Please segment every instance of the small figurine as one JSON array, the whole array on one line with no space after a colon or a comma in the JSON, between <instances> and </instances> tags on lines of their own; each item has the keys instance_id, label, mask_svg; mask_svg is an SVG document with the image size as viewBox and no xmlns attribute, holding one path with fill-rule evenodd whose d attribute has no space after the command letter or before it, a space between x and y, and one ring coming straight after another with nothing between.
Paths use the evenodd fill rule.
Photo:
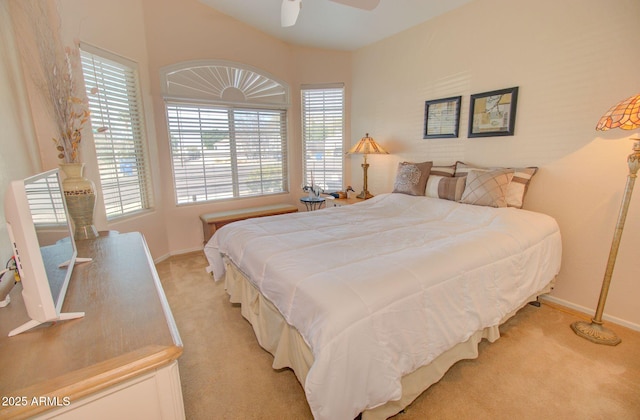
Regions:
<instances>
[{"instance_id":1,"label":"small figurine","mask_svg":"<svg viewBox=\"0 0 640 420\"><path fill-rule=\"evenodd\" d=\"M348 195L349 191L354 192L355 192L351 186L347 186L347 189L344 191L339 191L329 194L331 195L335 198L340 199L344 199L348 198Z\"/></svg>"},{"instance_id":2,"label":"small figurine","mask_svg":"<svg viewBox=\"0 0 640 420\"><path fill-rule=\"evenodd\" d=\"M354 192L355 194L355 190L349 185L348 187L347 185L347 188L345 192L345 198L349 198L349 192Z\"/></svg>"}]
</instances>

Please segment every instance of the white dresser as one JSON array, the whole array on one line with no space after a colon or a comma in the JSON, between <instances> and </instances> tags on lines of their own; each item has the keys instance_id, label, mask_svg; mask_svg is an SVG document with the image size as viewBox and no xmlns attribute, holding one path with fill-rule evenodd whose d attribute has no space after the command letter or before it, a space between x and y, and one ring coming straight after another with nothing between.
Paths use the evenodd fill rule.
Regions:
<instances>
[{"instance_id":1,"label":"white dresser","mask_svg":"<svg viewBox=\"0 0 640 420\"><path fill-rule=\"evenodd\" d=\"M185 419L177 359L182 353L182 343L154 265L143 237L140 233L112 233L103 233L95 240L78 241L78 256L94 258L92 262L77 265L74 269L62 312L85 311L84 318L42 326L13 337L6 337L10 330L28 320L19 285L11 292L11 303L0 312L0 418L121 419L159 418L166 419Z\"/></svg>"}]
</instances>

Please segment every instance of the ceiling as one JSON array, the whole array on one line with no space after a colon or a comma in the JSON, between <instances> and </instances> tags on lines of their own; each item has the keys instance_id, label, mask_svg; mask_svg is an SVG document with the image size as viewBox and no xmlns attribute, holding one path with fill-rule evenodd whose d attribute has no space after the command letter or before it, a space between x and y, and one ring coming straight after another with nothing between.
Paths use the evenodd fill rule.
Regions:
<instances>
[{"instance_id":1,"label":"ceiling","mask_svg":"<svg viewBox=\"0 0 640 420\"><path fill-rule=\"evenodd\" d=\"M327 0L302 0L302 7L296 24L292 27L282 28L280 24L280 10L282 0L198 0L223 13L248 24L284 41L297 45L339 50L351 51L373 43L421 23L470 2L472 0L381 0L379 6L372 11L361 10Z\"/></svg>"}]
</instances>

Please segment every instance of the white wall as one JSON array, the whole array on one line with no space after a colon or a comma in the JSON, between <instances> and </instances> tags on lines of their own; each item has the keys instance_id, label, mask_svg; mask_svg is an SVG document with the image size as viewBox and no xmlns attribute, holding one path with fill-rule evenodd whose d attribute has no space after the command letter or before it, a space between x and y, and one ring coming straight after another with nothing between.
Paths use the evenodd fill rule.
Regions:
<instances>
[{"instance_id":1,"label":"white wall","mask_svg":"<svg viewBox=\"0 0 640 420\"><path fill-rule=\"evenodd\" d=\"M592 312L596 305L627 172L625 161L633 143L622 139L632 134L620 130L603 133L594 130L597 121L614 103L640 92L640 55L635 44L640 37L640 2L633 0L541 0L537 1L475 0L461 8L356 52L354 56L352 111L352 143L367 131L390 152L391 156L370 156L369 188L374 194L391 190L398 160L433 161L444 164L459 160L479 165L531 165L540 167L525 200L525 208L549 214L558 220L563 236L563 264L553 296L559 301ZM640 327L640 313L636 300L640 293L640 266L637 261L640 244L640 191L633 198L605 311L606 315ZM519 85L519 93L515 136L467 139L469 95ZM425 100L463 95L459 139L422 140ZM360 158L352 162L354 185L361 185Z\"/></svg>"}]
</instances>

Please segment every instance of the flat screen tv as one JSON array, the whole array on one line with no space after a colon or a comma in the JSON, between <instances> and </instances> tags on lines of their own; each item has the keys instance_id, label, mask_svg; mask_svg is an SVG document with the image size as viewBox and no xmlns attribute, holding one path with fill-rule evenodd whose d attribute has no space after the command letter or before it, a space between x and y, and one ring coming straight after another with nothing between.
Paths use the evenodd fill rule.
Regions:
<instances>
[{"instance_id":1,"label":"flat screen tv","mask_svg":"<svg viewBox=\"0 0 640 420\"><path fill-rule=\"evenodd\" d=\"M61 309L75 263L79 262L70 219L64 198L59 171L55 169L21 180L12 181L7 189L4 202L6 223L23 289L22 295L30 321L10 331L9 336L17 335L44 323L78 318L84 316L84 312L62 313Z\"/></svg>"}]
</instances>

